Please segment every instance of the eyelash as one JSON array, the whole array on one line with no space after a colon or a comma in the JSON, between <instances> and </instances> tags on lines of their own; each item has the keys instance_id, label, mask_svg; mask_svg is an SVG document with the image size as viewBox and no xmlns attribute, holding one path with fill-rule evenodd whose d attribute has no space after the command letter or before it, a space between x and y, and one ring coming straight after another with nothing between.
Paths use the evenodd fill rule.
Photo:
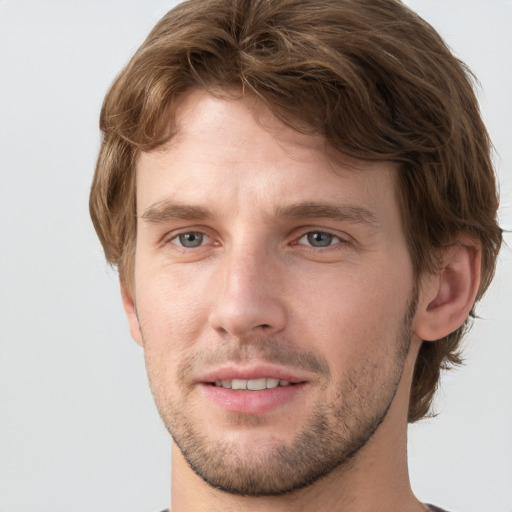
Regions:
<instances>
[{"instance_id":1,"label":"eyelash","mask_svg":"<svg viewBox=\"0 0 512 512\"><path fill-rule=\"evenodd\" d=\"M316 250L327 250L333 248L339 244L347 243L347 241L336 235L328 231L316 230L312 230L303 234L293 245L303 245L309 248ZM323 245L317 246L313 245L311 238L315 235L321 235L329 237L329 244L322 246ZM304 243L302 244L300 243L303 239L308 241L308 244Z\"/></svg>"},{"instance_id":2,"label":"eyelash","mask_svg":"<svg viewBox=\"0 0 512 512\"><path fill-rule=\"evenodd\" d=\"M191 249L195 249L205 245L203 242L205 238L212 238L205 233L201 231L186 231L176 234L169 239L168 242L178 247L183 250ZM186 235L199 235L202 239L200 244L196 246L192 247L188 247L182 244L174 243L174 241Z\"/></svg>"},{"instance_id":3,"label":"eyelash","mask_svg":"<svg viewBox=\"0 0 512 512\"><path fill-rule=\"evenodd\" d=\"M325 251L336 249L338 245L347 245L350 241L327 230L315 230L311 229L303 233L290 244L294 246L300 245L316 252ZM211 236L199 230L190 230L175 234L165 242L173 245L183 251L188 251L193 249L197 249L205 245L204 240L212 239ZM196 246L190 246L188 247L182 243L176 243L175 241L186 235L198 235L202 238L200 244ZM324 246L312 246L310 237L316 235L326 235L330 238L329 242L334 242ZM300 243L303 239L307 240L310 243Z\"/></svg>"}]
</instances>

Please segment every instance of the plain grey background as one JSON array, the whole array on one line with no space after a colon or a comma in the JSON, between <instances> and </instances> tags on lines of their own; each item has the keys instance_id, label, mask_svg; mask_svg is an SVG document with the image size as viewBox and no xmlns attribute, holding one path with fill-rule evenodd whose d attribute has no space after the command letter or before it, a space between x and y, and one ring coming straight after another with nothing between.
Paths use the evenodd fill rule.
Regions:
<instances>
[{"instance_id":1,"label":"plain grey background","mask_svg":"<svg viewBox=\"0 0 512 512\"><path fill-rule=\"evenodd\" d=\"M60 0L0 0L0 512L156 512L169 504L169 439L156 413L146 380L141 349L130 339L122 311L116 274L106 264L88 216L88 193L99 143L98 116L105 90L157 20L176 2L159 0ZM438 417L410 428L409 451L412 485L419 498L459 512L512 512L512 319L512 250L504 246L495 281L479 310L481 316L466 342L467 366L445 377L437 402ZM497 149L496 162L502 189L501 224L512 229L512 96L512 2L508 0L410 0L409 4L437 28L460 58L467 62L483 83L479 93L483 115Z\"/></svg>"}]
</instances>

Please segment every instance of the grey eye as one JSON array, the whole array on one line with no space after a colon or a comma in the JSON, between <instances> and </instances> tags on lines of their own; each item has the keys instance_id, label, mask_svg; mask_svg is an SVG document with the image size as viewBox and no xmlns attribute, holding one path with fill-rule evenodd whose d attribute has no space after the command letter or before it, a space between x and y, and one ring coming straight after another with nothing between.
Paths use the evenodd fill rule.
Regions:
<instances>
[{"instance_id":1,"label":"grey eye","mask_svg":"<svg viewBox=\"0 0 512 512\"><path fill-rule=\"evenodd\" d=\"M188 233L183 233L177 236L174 240L180 245L187 248L193 248L201 246L204 242L205 236L203 233L197 232L186 232Z\"/></svg>"},{"instance_id":2,"label":"grey eye","mask_svg":"<svg viewBox=\"0 0 512 512\"><path fill-rule=\"evenodd\" d=\"M309 244L315 247L325 247L331 244L334 236L328 233L318 232L307 233L307 239Z\"/></svg>"},{"instance_id":3,"label":"grey eye","mask_svg":"<svg viewBox=\"0 0 512 512\"><path fill-rule=\"evenodd\" d=\"M309 245L313 247L326 247L332 244L333 240L337 237L329 233L323 232L310 232L305 235L302 239L306 238Z\"/></svg>"}]
</instances>

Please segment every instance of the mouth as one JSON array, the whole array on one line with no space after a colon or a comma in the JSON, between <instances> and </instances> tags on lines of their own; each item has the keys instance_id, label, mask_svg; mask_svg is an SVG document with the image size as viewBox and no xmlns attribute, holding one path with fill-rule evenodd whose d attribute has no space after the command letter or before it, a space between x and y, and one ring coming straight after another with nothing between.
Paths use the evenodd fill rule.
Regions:
<instances>
[{"instance_id":1,"label":"mouth","mask_svg":"<svg viewBox=\"0 0 512 512\"><path fill-rule=\"evenodd\" d=\"M275 378L264 378L248 379L228 379L216 380L215 382L211 382L210 384L217 387L221 387L225 389L256 391L261 391L267 389L273 389L279 387L286 387L295 385L296 384L287 380Z\"/></svg>"},{"instance_id":2,"label":"mouth","mask_svg":"<svg viewBox=\"0 0 512 512\"><path fill-rule=\"evenodd\" d=\"M232 366L222 369L218 369L203 377L197 383L206 399L206 406L211 405L216 409L228 413L252 415L261 415L290 404L308 388L308 381L297 375L278 367L270 367L236 368Z\"/></svg>"}]
</instances>

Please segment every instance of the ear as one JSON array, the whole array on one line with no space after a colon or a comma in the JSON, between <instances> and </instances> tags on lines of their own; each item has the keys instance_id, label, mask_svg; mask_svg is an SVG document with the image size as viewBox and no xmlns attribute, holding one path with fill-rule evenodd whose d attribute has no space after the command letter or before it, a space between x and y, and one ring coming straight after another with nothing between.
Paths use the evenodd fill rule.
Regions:
<instances>
[{"instance_id":1,"label":"ear","mask_svg":"<svg viewBox=\"0 0 512 512\"><path fill-rule=\"evenodd\" d=\"M440 339L454 331L462 325L467 318L473 306L480 284L481 248L476 242L468 237L461 236L443 255L439 271L433 275L428 275L422 280L417 311L413 324L413 331L421 340L432 341Z\"/></svg>"},{"instance_id":2,"label":"ear","mask_svg":"<svg viewBox=\"0 0 512 512\"><path fill-rule=\"evenodd\" d=\"M121 282L120 284L122 300L124 309L126 314L129 326L130 333L135 342L141 346L143 345L141 330L135 303L131 292L127 289L126 285Z\"/></svg>"}]
</instances>

